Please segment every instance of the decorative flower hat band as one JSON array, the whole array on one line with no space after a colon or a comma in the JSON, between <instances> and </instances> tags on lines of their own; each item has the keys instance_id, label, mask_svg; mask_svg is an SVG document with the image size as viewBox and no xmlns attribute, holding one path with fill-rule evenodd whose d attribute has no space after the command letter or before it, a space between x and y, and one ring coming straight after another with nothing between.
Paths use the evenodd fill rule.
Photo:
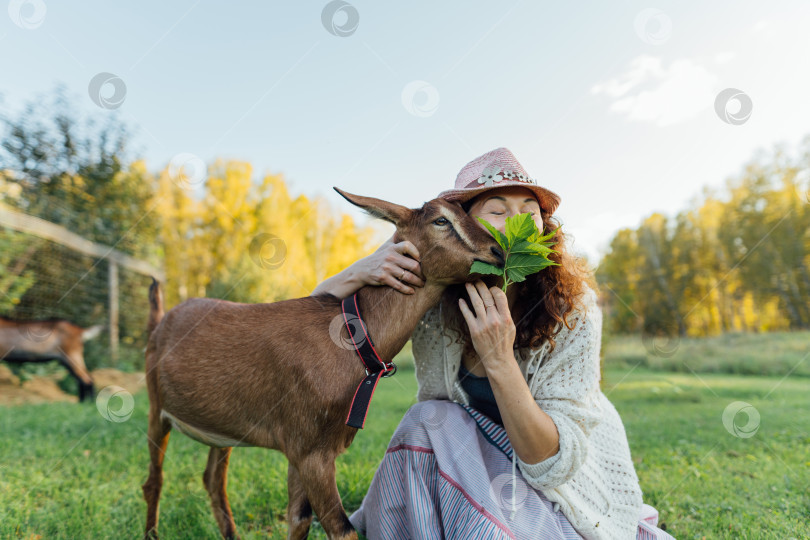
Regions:
<instances>
[{"instance_id":1,"label":"decorative flower hat band","mask_svg":"<svg viewBox=\"0 0 810 540\"><path fill-rule=\"evenodd\" d=\"M536 180L532 179L521 173L510 169L502 169L497 166L490 166L485 169L477 180L477 184L482 184L486 186L491 186L504 180L513 180L537 185Z\"/></svg>"}]
</instances>

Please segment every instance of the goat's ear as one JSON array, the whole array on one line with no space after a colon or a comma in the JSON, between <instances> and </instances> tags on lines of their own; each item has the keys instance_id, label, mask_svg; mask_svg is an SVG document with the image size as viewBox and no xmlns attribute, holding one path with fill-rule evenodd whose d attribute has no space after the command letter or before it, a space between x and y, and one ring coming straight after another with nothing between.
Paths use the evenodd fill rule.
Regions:
<instances>
[{"instance_id":1,"label":"goat's ear","mask_svg":"<svg viewBox=\"0 0 810 540\"><path fill-rule=\"evenodd\" d=\"M376 198L357 195L346 192L336 187L332 188L351 203L361 208L373 217L388 221L398 226L406 220L412 215L412 210L403 206Z\"/></svg>"}]
</instances>

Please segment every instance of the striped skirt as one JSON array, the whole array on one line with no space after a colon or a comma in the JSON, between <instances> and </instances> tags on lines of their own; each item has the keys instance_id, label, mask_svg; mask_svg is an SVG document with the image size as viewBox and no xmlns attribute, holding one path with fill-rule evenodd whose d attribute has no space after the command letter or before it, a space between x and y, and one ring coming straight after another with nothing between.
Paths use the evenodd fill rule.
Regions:
<instances>
[{"instance_id":1,"label":"striped skirt","mask_svg":"<svg viewBox=\"0 0 810 540\"><path fill-rule=\"evenodd\" d=\"M417 403L408 411L396 430L360 508L349 517L355 528L370 540L437 539L581 539L563 513L539 491L528 485L518 470L514 487L512 483L512 450L505 429L471 407L448 401L431 400ZM657 511L645 504L638 527L637 539L673 539L657 526Z\"/></svg>"}]
</instances>

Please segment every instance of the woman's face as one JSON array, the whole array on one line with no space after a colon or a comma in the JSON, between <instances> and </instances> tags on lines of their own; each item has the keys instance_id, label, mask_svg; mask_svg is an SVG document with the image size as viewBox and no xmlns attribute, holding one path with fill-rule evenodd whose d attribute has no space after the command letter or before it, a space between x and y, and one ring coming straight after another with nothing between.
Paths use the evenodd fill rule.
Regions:
<instances>
[{"instance_id":1,"label":"woman's face","mask_svg":"<svg viewBox=\"0 0 810 540\"><path fill-rule=\"evenodd\" d=\"M543 224L540 206L532 191L519 186L509 186L485 191L485 192L475 197L469 211L469 215L483 218L504 234L505 230L505 221L507 217L523 213L530 213L542 234ZM485 227L477 219L478 226Z\"/></svg>"}]
</instances>

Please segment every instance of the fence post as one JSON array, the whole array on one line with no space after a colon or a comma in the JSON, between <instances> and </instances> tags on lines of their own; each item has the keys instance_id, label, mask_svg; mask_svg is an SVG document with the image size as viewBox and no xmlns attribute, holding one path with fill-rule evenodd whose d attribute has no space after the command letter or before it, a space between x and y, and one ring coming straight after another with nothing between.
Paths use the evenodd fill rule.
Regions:
<instances>
[{"instance_id":1,"label":"fence post","mask_svg":"<svg viewBox=\"0 0 810 540\"><path fill-rule=\"evenodd\" d=\"M109 333L110 347L111 363L113 367L117 367L119 356L119 317L118 292L119 288L118 277L118 265L113 259L107 259L108 267L109 285L108 289L109 307Z\"/></svg>"}]
</instances>

